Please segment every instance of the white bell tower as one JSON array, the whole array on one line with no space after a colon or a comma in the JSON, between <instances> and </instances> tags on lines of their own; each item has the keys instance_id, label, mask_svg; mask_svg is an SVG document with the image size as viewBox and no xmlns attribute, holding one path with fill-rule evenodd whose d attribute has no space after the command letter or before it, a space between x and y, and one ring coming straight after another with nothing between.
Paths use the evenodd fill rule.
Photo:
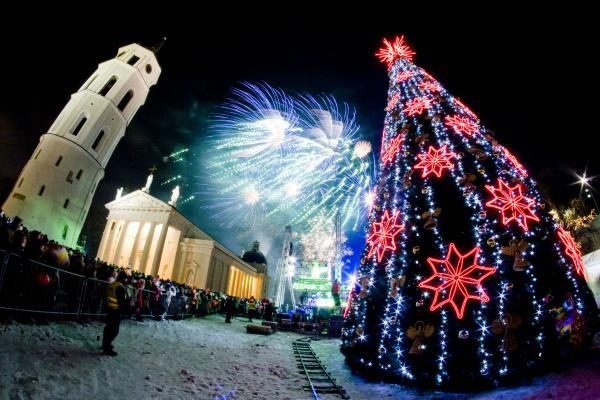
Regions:
<instances>
[{"instance_id":1,"label":"white bell tower","mask_svg":"<svg viewBox=\"0 0 600 400\"><path fill-rule=\"evenodd\" d=\"M151 86L155 85L162 71L153 52L135 43L119 49L117 57L100 64L98 68L69 101L47 132L41 136L39 144L19 176L13 189L2 207L6 214L12 217L19 216L30 230L37 230L68 246L75 246L99 181L103 178L105 168L117 144L124 135L126 128L139 108L144 104Z\"/></svg>"}]
</instances>

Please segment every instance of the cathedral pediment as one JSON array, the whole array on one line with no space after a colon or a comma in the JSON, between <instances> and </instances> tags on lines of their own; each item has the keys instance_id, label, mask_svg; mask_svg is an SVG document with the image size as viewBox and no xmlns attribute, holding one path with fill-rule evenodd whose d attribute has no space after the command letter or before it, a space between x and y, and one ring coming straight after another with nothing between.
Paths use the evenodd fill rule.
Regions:
<instances>
[{"instance_id":1,"label":"cathedral pediment","mask_svg":"<svg viewBox=\"0 0 600 400\"><path fill-rule=\"evenodd\" d=\"M114 211L112 210L151 211L163 211L168 212L172 210L172 207L164 202L140 190L137 190L111 202L106 204L105 207L109 210Z\"/></svg>"}]
</instances>

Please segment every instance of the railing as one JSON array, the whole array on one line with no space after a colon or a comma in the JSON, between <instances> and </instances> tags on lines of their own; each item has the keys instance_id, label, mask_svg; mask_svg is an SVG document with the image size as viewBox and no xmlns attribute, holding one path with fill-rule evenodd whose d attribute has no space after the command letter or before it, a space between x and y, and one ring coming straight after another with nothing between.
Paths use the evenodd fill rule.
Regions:
<instances>
[{"instance_id":1,"label":"railing","mask_svg":"<svg viewBox=\"0 0 600 400\"><path fill-rule=\"evenodd\" d=\"M108 282L85 276L25 258L20 255L0 250L0 312L10 312L68 316L77 318L84 317L97 317L105 315L105 298ZM153 292L143 289L142 294L142 303L140 317L179 317L183 318L191 316L191 298L185 295L177 296L172 296L170 304L165 314L166 302L166 296L162 295L156 301ZM128 287L132 293L129 310L124 312L132 315L138 304L138 289Z\"/></svg>"}]
</instances>

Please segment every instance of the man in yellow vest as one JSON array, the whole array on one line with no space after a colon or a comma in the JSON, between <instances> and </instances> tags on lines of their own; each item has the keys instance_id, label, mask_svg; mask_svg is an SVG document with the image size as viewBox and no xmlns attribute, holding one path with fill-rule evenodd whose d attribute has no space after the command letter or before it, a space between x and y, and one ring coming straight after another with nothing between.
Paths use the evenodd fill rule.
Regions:
<instances>
[{"instance_id":1,"label":"man in yellow vest","mask_svg":"<svg viewBox=\"0 0 600 400\"><path fill-rule=\"evenodd\" d=\"M126 292L124 285L123 285L127 278L127 274L121 271L116 275L116 279L108 284L106 295L106 312L107 314L106 323L103 334L103 345L102 343L103 354L112 356L116 356L118 354L113 350L112 341L118 336L122 310L125 310L126 302L125 300ZM116 273L112 273L114 278Z\"/></svg>"}]
</instances>

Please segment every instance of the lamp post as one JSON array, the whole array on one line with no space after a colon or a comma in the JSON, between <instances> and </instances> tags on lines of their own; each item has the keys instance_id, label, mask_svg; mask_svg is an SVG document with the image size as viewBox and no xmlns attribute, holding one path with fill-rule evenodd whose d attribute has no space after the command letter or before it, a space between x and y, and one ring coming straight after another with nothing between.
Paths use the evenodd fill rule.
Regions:
<instances>
[{"instance_id":1,"label":"lamp post","mask_svg":"<svg viewBox=\"0 0 600 400\"><path fill-rule=\"evenodd\" d=\"M588 177L586 176L586 172L584 172L582 176L577 175L579 179L577 183L581 184L580 191L580 197L581 199L581 195L585 193L586 197L592 199L594 203L595 207L597 211L600 211L596 200L595 197L592 192L593 188L590 183L591 181L594 177Z\"/></svg>"}]
</instances>

